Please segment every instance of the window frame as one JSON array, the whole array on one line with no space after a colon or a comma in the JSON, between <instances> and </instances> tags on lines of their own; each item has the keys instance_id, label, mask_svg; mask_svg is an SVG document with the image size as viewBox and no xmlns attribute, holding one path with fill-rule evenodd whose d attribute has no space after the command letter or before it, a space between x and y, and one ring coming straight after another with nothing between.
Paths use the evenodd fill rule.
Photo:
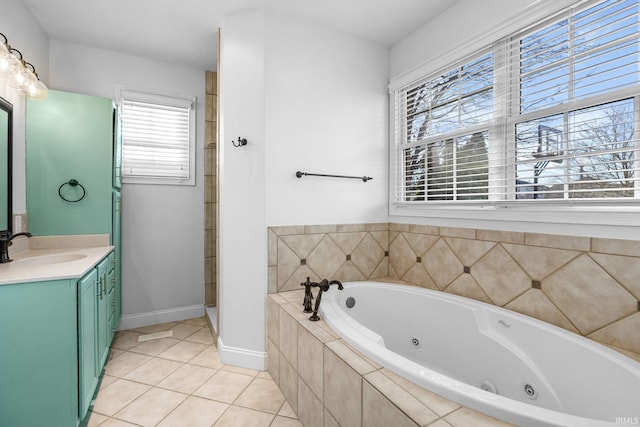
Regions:
<instances>
[{"instance_id":1,"label":"window frame","mask_svg":"<svg viewBox=\"0 0 640 427\"><path fill-rule=\"evenodd\" d=\"M396 133L398 108L396 95L398 90L443 70L449 64L453 67L461 58L476 55L491 45L496 53L507 46L512 38L518 38L526 33L531 33L537 27L548 25L549 20L569 14L574 14L599 2L598 0L564 2L556 13L551 13L539 4L537 8L527 10L525 22L530 25L504 24L488 32L486 36L469 45L462 45L428 64L421 66L391 80L389 87L390 115L389 174L389 215L420 217L445 218L449 221L473 219L480 221L509 221L512 228L522 221L544 223L636 226L640 224L637 214L640 210L640 199L609 199L584 201L579 199L522 200L492 200L456 201L420 201L408 202L395 200L402 175L397 174L398 157L403 147L397 145L398 137ZM507 107L509 111L502 115L497 113L489 137L490 145L495 137L503 140L501 149L508 150L515 138L515 125L537 117L545 117L555 112L560 113L627 98L634 98L636 107L636 124L640 123L638 107L640 103L640 91L636 87L626 88L565 104L519 114L520 104L512 100ZM514 66L506 73L509 78L502 82L506 91L513 95L514 73L519 77L519 66ZM502 89L497 82L495 86L496 93ZM509 58L503 56L513 64L513 56ZM496 69L500 66L496 55ZM512 184L515 188L515 170ZM507 172L502 175L510 179ZM640 131L636 125L636 134Z\"/></svg>"},{"instance_id":2,"label":"window frame","mask_svg":"<svg viewBox=\"0 0 640 427\"><path fill-rule=\"evenodd\" d=\"M117 102L123 122L124 120L124 113L123 104L125 100L182 108L188 109L189 115L188 170L188 178L184 178L152 176L144 177L127 175L123 165L122 172L122 184L164 185L177 185L192 186L196 185L196 123L197 101L196 97L191 97L179 95L163 93L149 90L131 89L124 87L119 87L117 90ZM123 153L123 159L126 148L123 135L122 149Z\"/></svg>"}]
</instances>

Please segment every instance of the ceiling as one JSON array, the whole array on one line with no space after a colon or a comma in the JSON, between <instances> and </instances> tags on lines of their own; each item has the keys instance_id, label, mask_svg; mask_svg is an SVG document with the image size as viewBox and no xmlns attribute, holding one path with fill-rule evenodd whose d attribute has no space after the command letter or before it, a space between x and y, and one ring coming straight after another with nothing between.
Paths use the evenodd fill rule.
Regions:
<instances>
[{"instance_id":1,"label":"ceiling","mask_svg":"<svg viewBox=\"0 0 640 427\"><path fill-rule=\"evenodd\" d=\"M217 29L221 27L226 13L257 7L266 7L338 29L354 35L389 47L461 0L178 0L23 0L43 29L50 38L175 63L179 63L207 70L215 70L217 49L215 42Z\"/></svg>"}]
</instances>

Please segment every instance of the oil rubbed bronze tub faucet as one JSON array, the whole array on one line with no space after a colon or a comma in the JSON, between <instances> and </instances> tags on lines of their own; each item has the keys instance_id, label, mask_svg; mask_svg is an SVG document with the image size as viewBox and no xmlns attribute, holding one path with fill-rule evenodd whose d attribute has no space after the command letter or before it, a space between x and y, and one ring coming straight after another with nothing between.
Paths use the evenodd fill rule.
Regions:
<instances>
[{"instance_id":1,"label":"oil rubbed bronze tub faucet","mask_svg":"<svg viewBox=\"0 0 640 427\"><path fill-rule=\"evenodd\" d=\"M303 312L308 313L312 313L312 305L313 295L311 289L313 287L317 287L321 284L315 282L311 282L308 276L306 282L302 282L300 285L305 287L305 293L303 303L304 308Z\"/></svg>"},{"instance_id":2,"label":"oil rubbed bronze tub faucet","mask_svg":"<svg viewBox=\"0 0 640 427\"><path fill-rule=\"evenodd\" d=\"M337 280L328 281L327 279L323 279L318 285L319 289L320 289L317 296L313 313L308 319L312 321L317 321L321 318L317 315L320 305L321 301L322 293L328 291L331 285L338 285L338 290L344 290L343 286L341 282Z\"/></svg>"}]
</instances>

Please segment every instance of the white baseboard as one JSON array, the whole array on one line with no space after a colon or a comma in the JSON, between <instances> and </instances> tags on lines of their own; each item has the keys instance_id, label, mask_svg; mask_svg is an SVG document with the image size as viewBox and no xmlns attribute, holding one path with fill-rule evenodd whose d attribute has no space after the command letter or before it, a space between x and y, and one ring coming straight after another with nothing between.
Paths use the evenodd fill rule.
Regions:
<instances>
[{"instance_id":1,"label":"white baseboard","mask_svg":"<svg viewBox=\"0 0 640 427\"><path fill-rule=\"evenodd\" d=\"M225 346L222 341L221 337L218 337L217 344L217 348L222 363L237 366L262 371L266 369L267 353L244 349Z\"/></svg>"},{"instance_id":2,"label":"white baseboard","mask_svg":"<svg viewBox=\"0 0 640 427\"><path fill-rule=\"evenodd\" d=\"M141 327L174 321L178 321L205 316L204 305L195 305L193 306L181 307L144 313L141 313L129 315L123 315L117 330L123 330Z\"/></svg>"}]
</instances>

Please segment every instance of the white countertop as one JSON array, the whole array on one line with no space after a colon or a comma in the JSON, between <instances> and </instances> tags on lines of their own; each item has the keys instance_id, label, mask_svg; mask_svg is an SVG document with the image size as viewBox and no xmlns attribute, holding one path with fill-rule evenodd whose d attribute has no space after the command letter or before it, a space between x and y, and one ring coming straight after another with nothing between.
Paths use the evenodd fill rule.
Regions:
<instances>
[{"instance_id":1,"label":"white countertop","mask_svg":"<svg viewBox=\"0 0 640 427\"><path fill-rule=\"evenodd\" d=\"M67 247L66 241L73 246L77 246L77 241L65 237L66 240L55 240L49 237L53 244L42 244L42 240L35 239L29 247L16 252L9 252L13 262L0 264L0 285L50 280L75 279L80 278L115 248L103 244L108 242L108 234L106 242L102 239L94 239L93 243L97 243L101 246ZM53 259L63 262L48 262Z\"/></svg>"}]
</instances>

